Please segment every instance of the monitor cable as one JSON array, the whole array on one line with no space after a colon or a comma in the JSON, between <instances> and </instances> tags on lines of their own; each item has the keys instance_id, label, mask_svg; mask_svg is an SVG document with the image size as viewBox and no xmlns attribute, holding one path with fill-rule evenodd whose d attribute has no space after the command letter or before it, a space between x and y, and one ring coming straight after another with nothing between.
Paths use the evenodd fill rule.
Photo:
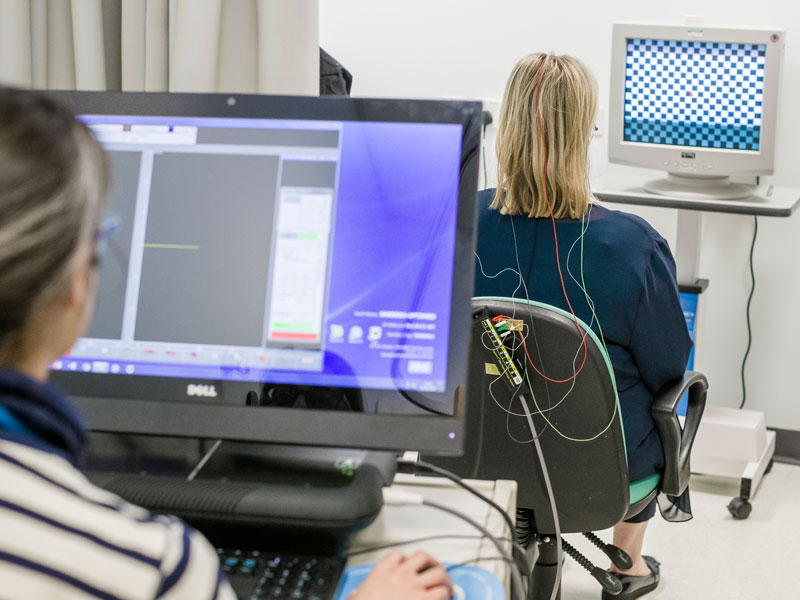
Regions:
<instances>
[{"instance_id":1,"label":"monitor cable","mask_svg":"<svg viewBox=\"0 0 800 600\"><path fill-rule=\"evenodd\" d=\"M528 424L533 435L533 439L540 465L542 474L545 484L552 514L555 531L553 533L556 543L556 553L557 561L556 565L555 584L552 591L550 600L555 600L559 597L559 593L561 582L561 573L563 558L563 553L560 523L552 486L545 460L532 418L527 402L524 395L520 394L519 398L525 410Z\"/></svg>"},{"instance_id":2,"label":"monitor cable","mask_svg":"<svg viewBox=\"0 0 800 600\"><path fill-rule=\"evenodd\" d=\"M414 544L420 544L424 542L444 540L482 540L484 536L476 534L472 535L458 534L438 534L400 540L374 546L370 546L348 551L347 556L348 558L399 547ZM508 538L501 538L502 541L508 541Z\"/></svg>"},{"instance_id":3,"label":"monitor cable","mask_svg":"<svg viewBox=\"0 0 800 600\"><path fill-rule=\"evenodd\" d=\"M418 460L414 461L401 459L398 459L398 467L409 467L414 471L422 471L439 475L448 479L460 487L481 500L496 510L502 516L508 527L509 531L513 532L514 528L514 524L507 512L499 505L490 498L468 484L460 477L454 473L430 463Z\"/></svg>"},{"instance_id":4,"label":"monitor cable","mask_svg":"<svg viewBox=\"0 0 800 600\"><path fill-rule=\"evenodd\" d=\"M743 409L746 401L746 392L745 369L752 343L752 335L750 309L756 285L754 266L754 251L758 230L758 218L754 215L754 228L749 257L749 267L751 282L751 287L746 307L747 345L741 367L741 377L742 399L738 409Z\"/></svg>"},{"instance_id":5,"label":"monitor cable","mask_svg":"<svg viewBox=\"0 0 800 600\"><path fill-rule=\"evenodd\" d=\"M397 390L403 398L411 404L427 412L438 416L453 417L453 414L441 411L432 407L428 406L419 400L417 400L412 396L412 392L406 390L398 389Z\"/></svg>"},{"instance_id":6,"label":"monitor cable","mask_svg":"<svg viewBox=\"0 0 800 600\"><path fill-rule=\"evenodd\" d=\"M485 527L467 515L460 511L427 499L420 494L389 488L383 488L383 500L385 505L424 505L450 514L464 521L482 533L496 547L502 558L508 564L512 583L512 592L516 600L526 600L526 590L519 567L498 538Z\"/></svg>"},{"instance_id":7,"label":"monitor cable","mask_svg":"<svg viewBox=\"0 0 800 600\"><path fill-rule=\"evenodd\" d=\"M222 439L217 439L208 451L206 451L197 464L187 477L187 481L193 481L197 475L201 470L207 463L222 444Z\"/></svg>"},{"instance_id":8,"label":"monitor cable","mask_svg":"<svg viewBox=\"0 0 800 600\"><path fill-rule=\"evenodd\" d=\"M448 479L477 498L484 502L499 513L507 525L512 545L512 554L520 571L527 574L531 572L532 568L528 561L525 549L514 540L516 526L507 511L490 498L467 483L459 476L452 472L433 464L421 460L409 461L398 459L398 470L405 472L409 467L413 471L422 471L439 475Z\"/></svg>"}]
</instances>

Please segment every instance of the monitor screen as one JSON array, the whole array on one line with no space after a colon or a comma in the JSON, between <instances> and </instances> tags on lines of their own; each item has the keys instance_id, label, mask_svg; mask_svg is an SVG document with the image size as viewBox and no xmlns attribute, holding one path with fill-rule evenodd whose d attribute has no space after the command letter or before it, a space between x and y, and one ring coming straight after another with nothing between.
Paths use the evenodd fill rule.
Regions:
<instances>
[{"instance_id":1,"label":"monitor screen","mask_svg":"<svg viewBox=\"0 0 800 600\"><path fill-rule=\"evenodd\" d=\"M161 105L126 112L109 96L102 112L82 105L89 94L77 94L72 106L109 153L112 176L108 212L118 231L103 251L97 307L87 332L52 366L55 380L90 408L90 424L109 421L109 414L147 401L183 417L183 425L167 432L142 418L124 430L199 436L210 424L192 424L193 410L199 406L236 409L219 415L227 422L218 437L252 439L252 432L240 435L233 430L238 419L250 420L284 408L308 423L311 410L379 416L455 416L457 391L463 385L466 356L460 341L467 336L469 287L457 268L471 244L478 168L465 170L465 133L479 104L375 101L386 109L357 110L370 101L304 99L305 109L289 108L289 99L238 98L258 110L244 117L222 97L160 98ZM313 442L319 438L300 424L293 434L281 436L270 430L255 434L264 441ZM370 447L363 441L333 436L328 444ZM385 439L372 446L398 447ZM91 108L104 106L98 93ZM195 107L184 112L169 104ZM97 418L98 400L106 414ZM445 446L455 447L448 431Z\"/></svg>"},{"instance_id":2,"label":"monitor screen","mask_svg":"<svg viewBox=\"0 0 800 600\"><path fill-rule=\"evenodd\" d=\"M630 38L627 42L624 106L624 140L630 142L752 151L759 151L763 99L766 45L760 44Z\"/></svg>"},{"instance_id":3,"label":"monitor screen","mask_svg":"<svg viewBox=\"0 0 800 600\"><path fill-rule=\"evenodd\" d=\"M610 162L666 171L670 174L670 181L644 188L654 193L679 194L687 193L693 196L736 197L742 190L734 190L727 178L732 175L768 174L773 170L780 76L784 39L782 30L735 29L646 24L621 23L613 25L609 110L608 149Z\"/></svg>"}]
</instances>

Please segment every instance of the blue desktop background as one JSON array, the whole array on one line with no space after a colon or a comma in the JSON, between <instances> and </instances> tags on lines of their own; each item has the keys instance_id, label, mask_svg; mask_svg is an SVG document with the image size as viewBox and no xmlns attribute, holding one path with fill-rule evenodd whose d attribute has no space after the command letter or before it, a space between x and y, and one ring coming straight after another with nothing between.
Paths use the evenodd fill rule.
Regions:
<instances>
[{"instance_id":1,"label":"blue desktop background","mask_svg":"<svg viewBox=\"0 0 800 600\"><path fill-rule=\"evenodd\" d=\"M365 328L364 344L327 344L325 373L346 371L348 367L358 375L391 379L406 378L405 361L388 360L370 349L366 334L370 325L380 326L382 319L362 315L383 310L416 311L436 314L433 343L433 371L425 379L441 382L437 391L443 391L446 371L461 154L461 125L381 123L344 123L333 249L333 262L327 324L340 324L348 331L353 324Z\"/></svg>"}]
</instances>

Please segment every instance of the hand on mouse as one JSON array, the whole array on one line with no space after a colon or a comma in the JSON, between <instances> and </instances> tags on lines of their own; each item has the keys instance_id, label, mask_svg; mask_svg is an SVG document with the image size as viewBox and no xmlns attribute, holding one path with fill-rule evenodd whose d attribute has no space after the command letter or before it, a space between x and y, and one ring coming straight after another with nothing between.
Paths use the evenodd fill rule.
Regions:
<instances>
[{"instance_id":1,"label":"hand on mouse","mask_svg":"<svg viewBox=\"0 0 800 600\"><path fill-rule=\"evenodd\" d=\"M429 554L419 551L407 557L398 551L391 551L379 561L359 588L349 596L348 600L448 600L453 594L452 584L444 567Z\"/></svg>"}]
</instances>

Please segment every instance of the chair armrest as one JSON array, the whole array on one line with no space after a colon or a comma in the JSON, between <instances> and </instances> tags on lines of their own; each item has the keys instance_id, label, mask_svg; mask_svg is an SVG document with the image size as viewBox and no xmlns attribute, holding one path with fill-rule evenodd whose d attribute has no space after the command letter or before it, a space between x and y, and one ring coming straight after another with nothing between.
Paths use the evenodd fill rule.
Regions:
<instances>
[{"instance_id":1,"label":"chair armrest","mask_svg":"<svg viewBox=\"0 0 800 600\"><path fill-rule=\"evenodd\" d=\"M689 483L691 449L704 411L708 386L707 378L702 373L687 371L682 378L666 384L656 395L652 409L652 414L662 442L665 458L664 473L661 484L661 491L669 495L678 496L685 490ZM686 416L683 428L681 428L677 415L677 410L680 399L688 389L688 403Z\"/></svg>"}]
</instances>

